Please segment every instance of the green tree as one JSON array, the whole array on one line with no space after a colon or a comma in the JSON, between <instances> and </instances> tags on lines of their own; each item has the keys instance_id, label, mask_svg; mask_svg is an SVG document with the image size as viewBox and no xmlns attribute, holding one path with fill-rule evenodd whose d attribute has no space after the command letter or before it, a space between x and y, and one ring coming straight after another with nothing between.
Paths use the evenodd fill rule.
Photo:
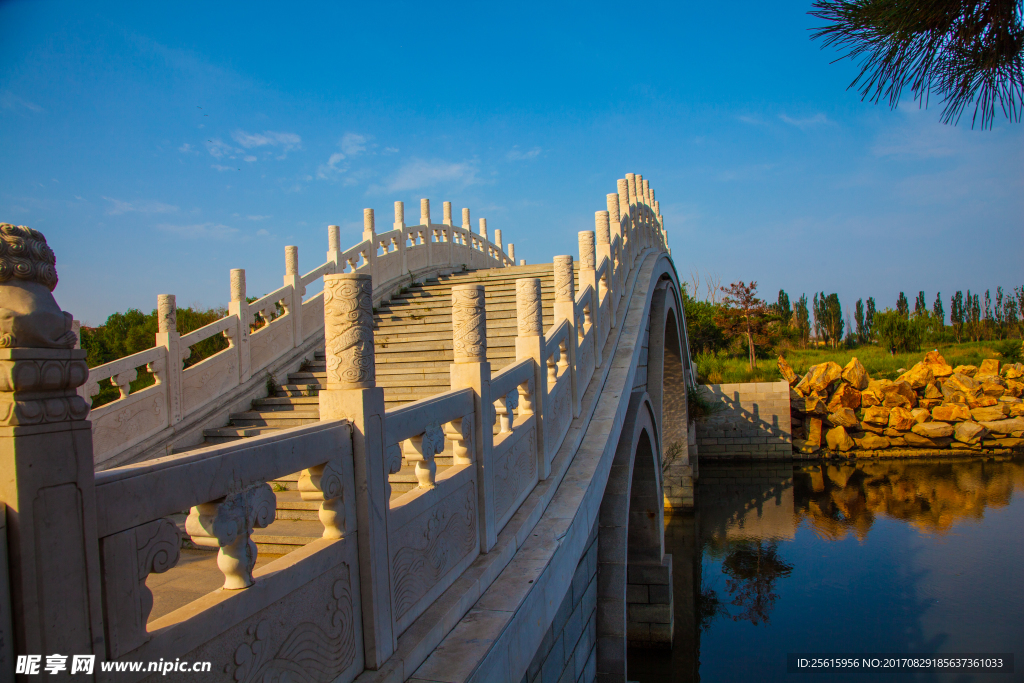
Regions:
<instances>
[{"instance_id":1,"label":"green tree","mask_svg":"<svg viewBox=\"0 0 1024 683\"><path fill-rule=\"evenodd\" d=\"M912 352L918 350L924 335L926 324L922 319L909 319L897 311L887 309L875 315L876 333L880 344L889 351L891 355L903 352Z\"/></svg>"},{"instance_id":2,"label":"green tree","mask_svg":"<svg viewBox=\"0 0 1024 683\"><path fill-rule=\"evenodd\" d=\"M835 349L843 338L844 322L840 303L837 293L827 295L823 292L814 296L814 307L815 325L818 338Z\"/></svg>"},{"instance_id":3,"label":"green tree","mask_svg":"<svg viewBox=\"0 0 1024 683\"><path fill-rule=\"evenodd\" d=\"M941 292L938 292L932 308L932 316L937 321L937 325L940 332L944 329L945 323L945 314L942 301Z\"/></svg>"},{"instance_id":4,"label":"green tree","mask_svg":"<svg viewBox=\"0 0 1024 683\"><path fill-rule=\"evenodd\" d=\"M788 294L784 290L780 289L777 301L772 307L773 311L778 317L783 326L789 327L793 315Z\"/></svg>"},{"instance_id":5,"label":"green tree","mask_svg":"<svg viewBox=\"0 0 1024 683\"><path fill-rule=\"evenodd\" d=\"M771 317L768 307L756 296L757 284L754 280L748 285L741 281L720 288L723 293L723 308L717 321L727 335L739 333L746 336L749 354L749 368L752 372L756 366L755 344L765 342L768 323Z\"/></svg>"},{"instance_id":6,"label":"green tree","mask_svg":"<svg viewBox=\"0 0 1024 683\"><path fill-rule=\"evenodd\" d=\"M874 319L876 311L876 306L873 297L869 297L866 301L865 326L866 340L870 342L874 335Z\"/></svg>"},{"instance_id":7,"label":"green tree","mask_svg":"<svg viewBox=\"0 0 1024 683\"><path fill-rule=\"evenodd\" d=\"M727 342L721 329L716 322L720 307L706 301L699 301L689 296L684 303L691 357L696 357L700 352L713 353L725 347Z\"/></svg>"},{"instance_id":8,"label":"green tree","mask_svg":"<svg viewBox=\"0 0 1024 683\"><path fill-rule=\"evenodd\" d=\"M884 97L894 109L908 86L916 101L927 107L930 93L940 97L943 102L942 122L956 124L965 108L974 103L972 126L992 127L997 104L1008 120L1019 121L1024 97L1024 27L1019 0L817 0L810 14L830 24L815 29L811 39L823 38L823 47L834 47L847 51L844 56L861 62L861 70L848 87L857 87L863 98L878 104Z\"/></svg>"},{"instance_id":9,"label":"green tree","mask_svg":"<svg viewBox=\"0 0 1024 683\"><path fill-rule=\"evenodd\" d=\"M803 293L794 306L794 314L801 344L801 346L806 347L810 334L810 326L808 304L807 296Z\"/></svg>"},{"instance_id":10,"label":"green tree","mask_svg":"<svg viewBox=\"0 0 1024 683\"><path fill-rule=\"evenodd\" d=\"M964 299L962 292L958 290L951 298L950 319L950 324L953 330L957 343L961 343L966 319L966 311Z\"/></svg>"},{"instance_id":11,"label":"green tree","mask_svg":"<svg viewBox=\"0 0 1024 683\"><path fill-rule=\"evenodd\" d=\"M901 291L898 297L896 311L905 318L909 318L909 305L908 300L904 293Z\"/></svg>"},{"instance_id":12,"label":"green tree","mask_svg":"<svg viewBox=\"0 0 1024 683\"><path fill-rule=\"evenodd\" d=\"M914 311L914 316L917 317L927 316L928 312L925 300L925 295L923 291L920 291L915 300Z\"/></svg>"},{"instance_id":13,"label":"green tree","mask_svg":"<svg viewBox=\"0 0 1024 683\"><path fill-rule=\"evenodd\" d=\"M856 327L857 340L861 343L865 343L868 341L865 328L864 305L862 299L858 299L855 305L855 311L854 316Z\"/></svg>"}]
</instances>

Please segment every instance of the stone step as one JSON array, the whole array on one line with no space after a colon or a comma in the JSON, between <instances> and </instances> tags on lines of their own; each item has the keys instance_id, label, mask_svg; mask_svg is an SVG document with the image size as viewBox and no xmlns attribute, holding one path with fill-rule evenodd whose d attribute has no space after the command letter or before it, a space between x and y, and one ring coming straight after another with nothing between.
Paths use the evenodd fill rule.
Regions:
<instances>
[{"instance_id":1,"label":"stone step","mask_svg":"<svg viewBox=\"0 0 1024 683\"><path fill-rule=\"evenodd\" d=\"M272 554L286 554L322 537L323 533L323 525L317 520L277 519L264 529L255 529L251 538L257 544L258 552Z\"/></svg>"},{"instance_id":2,"label":"stone step","mask_svg":"<svg viewBox=\"0 0 1024 683\"><path fill-rule=\"evenodd\" d=\"M244 427L257 426L274 427L279 429L307 424L319 421L319 410L311 410L305 409L292 411L258 411L252 410L239 413L230 413L229 417L231 426Z\"/></svg>"},{"instance_id":3,"label":"stone step","mask_svg":"<svg viewBox=\"0 0 1024 683\"><path fill-rule=\"evenodd\" d=\"M419 286L392 298L391 301L407 299L431 298L439 296L450 296L451 287L455 284L473 284L471 283L448 283L444 284ZM515 296L517 284L515 280L483 283L488 297L495 294ZM554 295L554 288L553 277L540 280L542 294Z\"/></svg>"},{"instance_id":4,"label":"stone step","mask_svg":"<svg viewBox=\"0 0 1024 683\"><path fill-rule=\"evenodd\" d=\"M257 399L253 401L252 405L254 410L258 410L262 412L291 412L297 410L305 410L318 407L319 401L318 396L310 396L287 397L272 397Z\"/></svg>"}]
</instances>

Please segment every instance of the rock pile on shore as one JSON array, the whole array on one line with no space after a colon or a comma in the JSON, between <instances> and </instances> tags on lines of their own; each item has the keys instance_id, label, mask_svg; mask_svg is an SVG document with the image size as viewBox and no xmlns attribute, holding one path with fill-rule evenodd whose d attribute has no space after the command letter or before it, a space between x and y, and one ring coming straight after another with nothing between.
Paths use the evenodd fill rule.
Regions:
<instances>
[{"instance_id":1,"label":"rock pile on shore","mask_svg":"<svg viewBox=\"0 0 1024 683\"><path fill-rule=\"evenodd\" d=\"M930 351L923 360L894 380L872 380L858 358L853 358L844 368L832 361L812 366L802 378L796 374L782 356L778 358L778 368L790 385L794 450L808 455L824 450L839 452L916 448L979 451L995 448L1024 448L1024 363L1001 364L997 359L985 359L980 366L949 366L938 351Z\"/></svg>"}]
</instances>

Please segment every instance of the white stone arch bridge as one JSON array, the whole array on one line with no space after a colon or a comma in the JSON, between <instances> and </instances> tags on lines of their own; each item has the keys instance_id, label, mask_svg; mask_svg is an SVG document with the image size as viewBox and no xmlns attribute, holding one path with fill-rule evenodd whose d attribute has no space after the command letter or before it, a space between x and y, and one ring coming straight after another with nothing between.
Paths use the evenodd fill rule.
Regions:
<instances>
[{"instance_id":1,"label":"white stone arch bridge","mask_svg":"<svg viewBox=\"0 0 1024 683\"><path fill-rule=\"evenodd\" d=\"M693 382L680 289L658 203L646 179L628 173L595 216L595 230L579 233L580 253L537 266L515 265L513 246L470 226L468 209L457 227L445 202L443 222L434 223L424 199L419 226L407 226L399 202L392 231L377 234L372 211L367 209L363 242L344 252L332 225L327 262L302 276L295 248L287 247L284 286L247 304L244 271L232 271L230 315L183 336L176 331L174 297L161 296L155 348L88 371L79 349L5 348L3 479L6 591L0 598L0 658L6 675L16 654L95 654L99 662L176 662L168 680L299 681L625 681L628 647L670 647L672 639L671 557L664 553L664 508L685 505L697 462L690 455L686 392ZM185 369L189 346L219 333L229 338L228 349ZM121 387L121 398L88 413L86 403L105 381ZM128 386L140 366L148 366L159 381L134 393ZM96 679L163 680L153 672L103 674L97 665ZM175 599L176 586L201 586L213 571L215 587ZM180 662L211 662L211 675L182 671ZM306 288L323 279L323 292L306 298Z\"/></svg>"}]
</instances>

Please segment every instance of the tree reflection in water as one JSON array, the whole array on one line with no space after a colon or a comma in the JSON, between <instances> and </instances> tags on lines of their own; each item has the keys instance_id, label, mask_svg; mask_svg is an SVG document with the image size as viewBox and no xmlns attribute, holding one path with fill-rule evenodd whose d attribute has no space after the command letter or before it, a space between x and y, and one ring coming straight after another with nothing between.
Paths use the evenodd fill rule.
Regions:
<instances>
[{"instance_id":1,"label":"tree reflection in water","mask_svg":"<svg viewBox=\"0 0 1024 683\"><path fill-rule=\"evenodd\" d=\"M731 598L728 604L741 609L734 613L722 601L712 587L704 586L699 596L698 613L701 631L706 631L716 617L720 615L729 617L734 621L748 621L755 625L769 623L769 615L778 597L774 587L779 578L788 576L794 567L779 556L777 542L772 540L731 541L729 551L722 563L722 570L726 577L726 588Z\"/></svg>"}]
</instances>

